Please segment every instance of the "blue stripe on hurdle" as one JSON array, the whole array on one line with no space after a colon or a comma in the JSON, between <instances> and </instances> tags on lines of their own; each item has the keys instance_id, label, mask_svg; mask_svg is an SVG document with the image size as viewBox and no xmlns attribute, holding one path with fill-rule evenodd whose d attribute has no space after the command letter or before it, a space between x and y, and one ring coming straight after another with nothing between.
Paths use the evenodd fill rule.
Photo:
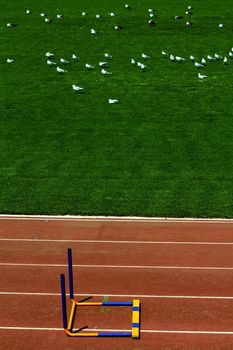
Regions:
<instances>
[{"instance_id":1,"label":"blue stripe on hurdle","mask_svg":"<svg viewBox=\"0 0 233 350\"><path fill-rule=\"evenodd\" d=\"M141 324L137 323L132 323L132 328L139 328L139 325Z\"/></svg>"},{"instance_id":2,"label":"blue stripe on hurdle","mask_svg":"<svg viewBox=\"0 0 233 350\"><path fill-rule=\"evenodd\" d=\"M132 332L98 332L98 336L101 337L132 337Z\"/></svg>"},{"instance_id":3,"label":"blue stripe on hurdle","mask_svg":"<svg viewBox=\"0 0 233 350\"><path fill-rule=\"evenodd\" d=\"M140 311L140 308L138 307L133 307L133 311Z\"/></svg>"},{"instance_id":4,"label":"blue stripe on hurdle","mask_svg":"<svg viewBox=\"0 0 233 350\"><path fill-rule=\"evenodd\" d=\"M132 306L133 304L133 302L115 302L103 301L102 304L104 306Z\"/></svg>"}]
</instances>

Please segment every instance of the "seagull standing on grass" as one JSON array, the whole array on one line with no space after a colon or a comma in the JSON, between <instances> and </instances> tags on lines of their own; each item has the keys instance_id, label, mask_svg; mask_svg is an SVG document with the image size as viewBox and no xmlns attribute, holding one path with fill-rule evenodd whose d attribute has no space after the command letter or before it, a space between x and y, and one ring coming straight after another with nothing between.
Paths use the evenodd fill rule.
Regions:
<instances>
[{"instance_id":1,"label":"seagull standing on grass","mask_svg":"<svg viewBox=\"0 0 233 350\"><path fill-rule=\"evenodd\" d=\"M204 65L197 62L194 63L195 67L200 68L204 67Z\"/></svg>"},{"instance_id":2,"label":"seagull standing on grass","mask_svg":"<svg viewBox=\"0 0 233 350\"><path fill-rule=\"evenodd\" d=\"M86 12L82 12L82 16L86 16L88 14Z\"/></svg>"},{"instance_id":3,"label":"seagull standing on grass","mask_svg":"<svg viewBox=\"0 0 233 350\"><path fill-rule=\"evenodd\" d=\"M74 91L80 91L84 89L84 88L74 84L73 83L72 88Z\"/></svg>"},{"instance_id":4,"label":"seagull standing on grass","mask_svg":"<svg viewBox=\"0 0 233 350\"><path fill-rule=\"evenodd\" d=\"M101 16L98 14L96 14L96 18L99 19L101 19Z\"/></svg>"},{"instance_id":5,"label":"seagull standing on grass","mask_svg":"<svg viewBox=\"0 0 233 350\"><path fill-rule=\"evenodd\" d=\"M216 53L215 53L214 57L217 59L221 59L223 57L221 56Z\"/></svg>"},{"instance_id":6,"label":"seagull standing on grass","mask_svg":"<svg viewBox=\"0 0 233 350\"><path fill-rule=\"evenodd\" d=\"M111 55L107 53L104 54L105 58L110 59L112 59L112 55Z\"/></svg>"},{"instance_id":7,"label":"seagull standing on grass","mask_svg":"<svg viewBox=\"0 0 233 350\"><path fill-rule=\"evenodd\" d=\"M190 59L193 63L196 59L194 56L190 55Z\"/></svg>"},{"instance_id":8,"label":"seagull standing on grass","mask_svg":"<svg viewBox=\"0 0 233 350\"><path fill-rule=\"evenodd\" d=\"M204 75L200 73L198 73L198 78L203 80L203 79L207 78L207 75Z\"/></svg>"},{"instance_id":9,"label":"seagull standing on grass","mask_svg":"<svg viewBox=\"0 0 233 350\"><path fill-rule=\"evenodd\" d=\"M52 21L48 18L46 16L44 20L45 22L46 23L50 23Z\"/></svg>"},{"instance_id":10,"label":"seagull standing on grass","mask_svg":"<svg viewBox=\"0 0 233 350\"><path fill-rule=\"evenodd\" d=\"M149 57L151 56L145 55L147 54L142 53L142 58L147 59L151 58Z\"/></svg>"},{"instance_id":11,"label":"seagull standing on grass","mask_svg":"<svg viewBox=\"0 0 233 350\"><path fill-rule=\"evenodd\" d=\"M7 23L7 27L11 28L16 27L16 24L12 23Z\"/></svg>"},{"instance_id":12,"label":"seagull standing on grass","mask_svg":"<svg viewBox=\"0 0 233 350\"><path fill-rule=\"evenodd\" d=\"M46 17L48 15L45 13L41 13L40 16L42 17Z\"/></svg>"},{"instance_id":13,"label":"seagull standing on grass","mask_svg":"<svg viewBox=\"0 0 233 350\"><path fill-rule=\"evenodd\" d=\"M54 54L49 52L46 52L45 56L49 58L50 58L54 57Z\"/></svg>"},{"instance_id":14,"label":"seagull standing on grass","mask_svg":"<svg viewBox=\"0 0 233 350\"><path fill-rule=\"evenodd\" d=\"M206 58L202 58L201 60L201 64L206 65L207 65L207 63L205 59Z\"/></svg>"},{"instance_id":15,"label":"seagull standing on grass","mask_svg":"<svg viewBox=\"0 0 233 350\"><path fill-rule=\"evenodd\" d=\"M136 63L136 62L132 57L131 62L131 64L135 65Z\"/></svg>"},{"instance_id":16,"label":"seagull standing on grass","mask_svg":"<svg viewBox=\"0 0 233 350\"><path fill-rule=\"evenodd\" d=\"M91 30L91 34L96 35L97 33L97 31L96 30L92 28Z\"/></svg>"},{"instance_id":17,"label":"seagull standing on grass","mask_svg":"<svg viewBox=\"0 0 233 350\"><path fill-rule=\"evenodd\" d=\"M99 66L102 67L106 67L108 64L108 62L99 62Z\"/></svg>"},{"instance_id":18,"label":"seagull standing on grass","mask_svg":"<svg viewBox=\"0 0 233 350\"><path fill-rule=\"evenodd\" d=\"M163 57L166 57L167 55L168 54L164 51L161 52L161 53Z\"/></svg>"},{"instance_id":19,"label":"seagull standing on grass","mask_svg":"<svg viewBox=\"0 0 233 350\"><path fill-rule=\"evenodd\" d=\"M56 65L56 63L50 60L47 60L47 64L50 66Z\"/></svg>"},{"instance_id":20,"label":"seagull standing on grass","mask_svg":"<svg viewBox=\"0 0 233 350\"><path fill-rule=\"evenodd\" d=\"M175 60L174 54L173 56L172 54L169 56L171 61L174 62Z\"/></svg>"},{"instance_id":21,"label":"seagull standing on grass","mask_svg":"<svg viewBox=\"0 0 233 350\"><path fill-rule=\"evenodd\" d=\"M179 56L175 56L175 60L178 62L181 62L185 61L185 58Z\"/></svg>"},{"instance_id":22,"label":"seagull standing on grass","mask_svg":"<svg viewBox=\"0 0 233 350\"><path fill-rule=\"evenodd\" d=\"M70 62L62 58L60 58L60 62L64 64L68 64Z\"/></svg>"},{"instance_id":23,"label":"seagull standing on grass","mask_svg":"<svg viewBox=\"0 0 233 350\"><path fill-rule=\"evenodd\" d=\"M101 74L105 75L105 76L113 74L109 72L102 68L101 70Z\"/></svg>"},{"instance_id":24,"label":"seagull standing on grass","mask_svg":"<svg viewBox=\"0 0 233 350\"><path fill-rule=\"evenodd\" d=\"M219 28L223 28L224 26L221 22L219 25Z\"/></svg>"},{"instance_id":25,"label":"seagull standing on grass","mask_svg":"<svg viewBox=\"0 0 233 350\"><path fill-rule=\"evenodd\" d=\"M119 102L119 100L117 99L110 99L112 98L108 99L109 104L114 104Z\"/></svg>"},{"instance_id":26,"label":"seagull standing on grass","mask_svg":"<svg viewBox=\"0 0 233 350\"><path fill-rule=\"evenodd\" d=\"M27 9L26 10L26 14L31 14L33 12L31 10Z\"/></svg>"},{"instance_id":27,"label":"seagull standing on grass","mask_svg":"<svg viewBox=\"0 0 233 350\"><path fill-rule=\"evenodd\" d=\"M207 54L207 59L210 61L216 61L217 59L215 57L208 55Z\"/></svg>"},{"instance_id":28,"label":"seagull standing on grass","mask_svg":"<svg viewBox=\"0 0 233 350\"><path fill-rule=\"evenodd\" d=\"M112 16L117 16L117 14L113 12L111 12L110 11L109 16L114 17Z\"/></svg>"},{"instance_id":29,"label":"seagull standing on grass","mask_svg":"<svg viewBox=\"0 0 233 350\"><path fill-rule=\"evenodd\" d=\"M71 58L74 60L79 60L79 58L76 54L72 54Z\"/></svg>"},{"instance_id":30,"label":"seagull standing on grass","mask_svg":"<svg viewBox=\"0 0 233 350\"><path fill-rule=\"evenodd\" d=\"M93 70L94 68L94 66L86 63L85 66L88 70Z\"/></svg>"},{"instance_id":31,"label":"seagull standing on grass","mask_svg":"<svg viewBox=\"0 0 233 350\"><path fill-rule=\"evenodd\" d=\"M7 58L7 63L14 63L14 59L10 58Z\"/></svg>"},{"instance_id":32,"label":"seagull standing on grass","mask_svg":"<svg viewBox=\"0 0 233 350\"><path fill-rule=\"evenodd\" d=\"M131 9L131 6L129 4L125 4L125 8L130 9Z\"/></svg>"},{"instance_id":33,"label":"seagull standing on grass","mask_svg":"<svg viewBox=\"0 0 233 350\"><path fill-rule=\"evenodd\" d=\"M64 18L64 15L60 14L57 14L57 18L60 19Z\"/></svg>"},{"instance_id":34,"label":"seagull standing on grass","mask_svg":"<svg viewBox=\"0 0 233 350\"><path fill-rule=\"evenodd\" d=\"M230 56L232 59L233 55L233 54L230 50L229 54L229 58Z\"/></svg>"},{"instance_id":35,"label":"seagull standing on grass","mask_svg":"<svg viewBox=\"0 0 233 350\"><path fill-rule=\"evenodd\" d=\"M57 72L62 73L68 72L67 71L59 67L56 68Z\"/></svg>"},{"instance_id":36,"label":"seagull standing on grass","mask_svg":"<svg viewBox=\"0 0 233 350\"><path fill-rule=\"evenodd\" d=\"M228 60L227 57L224 57L223 62L224 64L228 64Z\"/></svg>"}]
</instances>

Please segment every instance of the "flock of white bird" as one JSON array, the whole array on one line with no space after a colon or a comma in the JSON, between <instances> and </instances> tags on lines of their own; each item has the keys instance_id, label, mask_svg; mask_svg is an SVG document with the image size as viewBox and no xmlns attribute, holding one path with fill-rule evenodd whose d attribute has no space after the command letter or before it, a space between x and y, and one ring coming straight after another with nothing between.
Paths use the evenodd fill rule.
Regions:
<instances>
[{"instance_id":1,"label":"flock of white bird","mask_svg":"<svg viewBox=\"0 0 233 350\"><path fill-rule=\"evenodd\" d=\"M226 65L229 63L229 59L233 59L233 46L228 53L228 55L222 56L216 53L213 56L209 54L205 57L198 58L192 55L186 58L169 53L164 50L161 52L161 56L168 59L172 62L182 63L189 60L197 69L205 68L210 62L221 61ZM51 67L55 67L57 72L60 74L68 73L68 70L64 68L69 66L70 61L79 61L79 57L74 53L71 55L70 60L63 58L59 58L59 63L54 61L54 54L50 52L46 52L45 56L47 65ZM105 60L99 62L98 66L102 75L106 77L113 74L108 70L109 62L112 58L111 54L105 52L104 55ZM181 20L185 18L185 26L192 26L192 20L193 10L192 6L188 6L185 12L186 17L178 15L174 16L175 20ZM151 57L143 52L141 56L144 62L137 61L133 58L131 58L130 63L135 66L139 67L142 72L146 72L146 67L145 60L149 61ZM156 10L150 8L148 11L149 18L147 23L151 26L156 24L155 19L157 16ZM46 13L40 13L40 15L44 20L45 23L49 23L53 21ZM77 84L72 84L72 89L77 92L81 92L85 89ZM207 74L201 74L198 70L198 79L202 81L207 78ZM96 66L86 63L84 67L88 70L94 70ZM120 100L113 98L108 99L109 104L118 103ZM92 35L96 35L99 33L94 27L89 30ZM8 28L16 27L16 23L7 23ZM59 20L64 18L63 14L60 13L55 16ZM112 17L118 16L114 11L107 14ZM14 63L14 58L7 58L7 63ZM122 29L122 27L116 24L113 29L118 30ZM133 9L129 4L125 4L125 8L129 10ZM87 12L82 11L81 16L88 16ZM101 19L103 17L99 14L95 14L97 19ZM26 9L26 14L30 14L33 12L29 9ZM224 28L224 24L220 23L218 28Z\"/></svg>"}]
</instances>

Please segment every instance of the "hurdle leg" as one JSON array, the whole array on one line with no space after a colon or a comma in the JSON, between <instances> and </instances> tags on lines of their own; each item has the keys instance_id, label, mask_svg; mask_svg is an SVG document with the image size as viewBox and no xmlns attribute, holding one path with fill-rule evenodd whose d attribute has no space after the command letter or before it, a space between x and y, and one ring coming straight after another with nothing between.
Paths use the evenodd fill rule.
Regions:
<instances>
[{"instance_id":1,"label":"hurdle leg","mask_svg":"<svg viewBox=\"0 0 233 350\"><path fill-rule=\"evenodd\" d=\"M73 275L72 258L72 252L71 248L68 248L68 267L69 281L69 285L70 299L74 299L73 281Z\"/></svg>"},{"instance_id":2,"label":"hurdle leg","mask_svg":"<svg viewBox=\"0 0 233 350\"><path fill-rule=\"evenodd\" d=\"M61 274L60 277L61 290L62 306L63 325L63 328L66 329L67 329L67 314L66 299L65 282L65 278L64 274Z\"/></svg>"}]
</instances>

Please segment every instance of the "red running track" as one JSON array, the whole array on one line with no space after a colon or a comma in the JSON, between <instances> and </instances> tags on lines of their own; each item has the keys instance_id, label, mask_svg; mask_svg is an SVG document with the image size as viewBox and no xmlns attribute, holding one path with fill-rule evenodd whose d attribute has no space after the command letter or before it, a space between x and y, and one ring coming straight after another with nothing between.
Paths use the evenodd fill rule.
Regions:
<instances>
[{"instance_id":1,"label":"red running track","mask_svg":"<svg viewBox=\"0 0 233 350\"><path fill-rule=\"evenodd\" d=\"M43 349L121 350L193 349L233 349L233 222L144 220L64 219L38 218L39 219L2 218L0 220L0 264L1 268L0 291L0 329L1 349ZM109 296L110 300L131 300L140 295L141 306L141 339L83 339L66 337L62 330L59 278L59 274L66 271L66 251L69 246L73 249L73 263L80 266L74 266L74 279L78 300L83 299L86 295L93 296L93 300L102 300L104 296ZM97 308L79 308L76 322L78 326L87 325L92 329L130 329L131 319L131 311L127 308Z\"/></svg>"}]
</instances>

